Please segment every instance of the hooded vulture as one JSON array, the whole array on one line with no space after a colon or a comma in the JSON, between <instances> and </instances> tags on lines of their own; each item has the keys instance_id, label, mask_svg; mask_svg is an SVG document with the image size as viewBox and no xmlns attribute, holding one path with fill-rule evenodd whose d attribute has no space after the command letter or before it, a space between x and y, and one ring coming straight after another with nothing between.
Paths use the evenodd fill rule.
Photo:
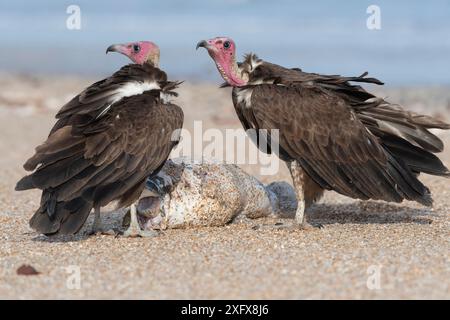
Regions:
<instances>
[{"instance_id":1,"label":"hooded vulture","mask_svg":"<svg viewBox=\"0 0 450 320\"><path fill-rule=\"evenodd\" d=\"M183 124L183 113L180 107L171 103L167 99L171 96L177 96L174 91L179 83L168 81L165 73L158 68L159 58L159 49L153 42L143 41L134 43L110 46L107 51L119 52L130 58L134 63L125 66L108 78L92 84L60 109L56 116L57 120L46 141L36 148L36 152L24 165L25 170L34 172L18 181L15 190L24 190L36 188L42 190L40 206L30 220L30 226L40 233L48 235L77 233L84 224L90 212L94 207L95 217L92 232L100 231L100 208L117 199L119 207L131 206L131 213L136 212L134 204L144 188L147 177L157 174L165 162L179 138L178 134ZM132 223L124 235L129 236L148 235L138 227L136 216L132 217Z\"/></svg>"},{"instance_id":2,"label":"hooded vulture","mask_svg":"<svg viewBox=\"0 0 450 320\"><path fill-rule=\"evenodd\" d=\"M296 220L298 227L308 227L303 211L329 189L349 197L366 200L370 199L399 202L405 199L416 201L426 206L432 206L432 199L429 189L416 178L421 172L433 175L450 177L449 171L434 154L443 150L443 142L429 131L430 128L449 129L450 125L430 117L410 112L370 93L355 83L384 84L378 80L367 76L367 72L358 77L344 77L336 75L323 75L304 72L298 68L290 69L261 60L255 54L248 54L242 63L236 62L234 41L226 36L200 41L196 46L206 48L225 82L224 86L232 86L232 98L237 115L245 129L264 129L269 132L268 139L257 139L258 148L267 143L265 150L276 152L281 159L287 162L297 194L298 205ZM275 139L269 133L276 129L278 146L274 148Z\"/></svg>"}]
</instances>

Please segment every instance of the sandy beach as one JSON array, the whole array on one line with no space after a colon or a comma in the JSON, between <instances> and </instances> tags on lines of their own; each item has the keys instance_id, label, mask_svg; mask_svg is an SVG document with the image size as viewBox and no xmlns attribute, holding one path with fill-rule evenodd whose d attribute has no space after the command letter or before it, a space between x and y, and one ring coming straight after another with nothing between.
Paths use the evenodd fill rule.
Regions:
<instances>
[{"instance_id":1,"label":"sandy beach","mask_svg":"<svg viewBox=\"0 0 450 320\"><path fill-rule=\"evenodd\" d=\"M138 238L132 239L102 235L87 237L82 233L76 236L48 238L37 234L28 227L28 221L39 202L39 191L15 192L14 185L25 173L21 166L33 152L34 147L44 140L54 120L54 114L66 101L96 79L53 77L46 78L0 74L0 115L0 298L9 299L123 298L166 299L393 299L450 299L450 180L425 175L421 178L433 192L434 206L431 210L411 202L392 204L372 201L364 202L343 197L330 191L310 212L309 221L323 223L324 228L310 231L291 231L274 228L277 223L292 223L287 219L266 218L240 221L223 227L167 230L157 237L146 239ZM202 119L204 128L241 128L234 111L228 89L219 89L216 83L191 83L187 80L179 91L180 96L176 101L185 111L185 129L192 130L194 121ZM436 116L450 121L450 87L371 88L377 93L414 111ZM242 166L248 172L257 176L265 183L277 180L291 181L283 164L277 176L260 176L257 165ZM439 156L450 167L450 132L436 132L444 141L446 148ZM121 223L121 213L104 214L104 221L112 227ZM40 274L27 276L17 274L17 269L24 264L33 266ZM79 282L73 282L75 273Z\"/></svg>"}]
</instances>

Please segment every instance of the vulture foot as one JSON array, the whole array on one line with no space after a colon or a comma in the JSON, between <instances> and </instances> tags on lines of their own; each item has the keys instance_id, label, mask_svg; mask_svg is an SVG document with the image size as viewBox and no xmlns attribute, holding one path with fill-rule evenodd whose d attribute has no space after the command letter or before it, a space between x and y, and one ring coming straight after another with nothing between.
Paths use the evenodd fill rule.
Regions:
<instances>
[{"instance_id":1,"label":"vulture foot","mask_svg":"<svg viewBox=\"0 0 450 320\"><path fill-rule=\"evenodd\" d=\"M100 209L101 208L97 207L94 210L94 214L95 214L93 223L91 229L87 234L89 235L87 236L98 235L117 235L117 232L112 229L106 229L102 228L101 223Z\"/></svg>"},{"instance_id":2,"label":"vulture foot","mask_svg":"<svg viewBox=\"0 0 450 320\"><path fill-rule=\"evenodd\" d=\"M122 235L122 236L127 237L154 237L159 235L158 231L152 230L142 230L138 222L136 206L133 203L130 208L130 224L127 230L126 229Z\"/></svg>"},{"instance_id":3,"label":"vulture foot","mask_svg":"<svg viewBox=\"0 0 450 320\"><path fill-rule=\"evenodd\" d=\"M139 228L140 229L134 230L130 230L130 228L129 228L121 235L124 237L138 237L147 238L159 236L159 232L158 232L154 230L143 230Z\"/></svg>"},{"instance_id":4,"label":"vulture foot","mask_svg":"<svg viewBox=\"0 0 450 320\"><path fill-rule=\"evenodd\" d=\"M299 228L303 230L311 230L320 229L324 228L323 224L319 223L309 223L305 221L299 225L298 224L298 228Z\"/></svg>"},{"instance_id":5,"label":"vulture foot","mask_svg":"<svg viewBox=\"0 0 450 320\"><path fill-rule=\"evenodd\" d=\"M281 230L295 231L302 230L307 231L311 231L324 228L323 224L317 223L309 223L305 221L304 222L299 224L295 222L291 224L287 225L280 223L282 224L275 224L275 228Z\"/></svg>"},{"instance_id":6,"label":"vulture foot","mask_svg":"<svg viewBox=\"0 0 450 320\"><path fill-rule=\"evenodd\" d=\"M95 230L93 229L91 229L88 233L89 236L98 235L107 235L116 236L120 233L116 230L112 229L104 229L100 228Z\"/></svg>"}]
</instances>

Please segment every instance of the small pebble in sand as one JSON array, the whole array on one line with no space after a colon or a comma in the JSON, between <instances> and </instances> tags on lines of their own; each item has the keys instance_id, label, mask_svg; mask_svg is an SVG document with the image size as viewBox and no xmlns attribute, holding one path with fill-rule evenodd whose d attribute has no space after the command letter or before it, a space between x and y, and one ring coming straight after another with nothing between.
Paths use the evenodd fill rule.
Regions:
<instances>
[{"instance_id":1,"label":"small pebble in sand","mask_svg":"<svg viewBox=\"0 0 450 320\"><path fill-rule=\"evenodd\" d=\"M33 266L24 264L17 269L17 274L20 275L27 275L25 276L34 275L38 275L40 274Z\"/></svg>"}]
</instances>

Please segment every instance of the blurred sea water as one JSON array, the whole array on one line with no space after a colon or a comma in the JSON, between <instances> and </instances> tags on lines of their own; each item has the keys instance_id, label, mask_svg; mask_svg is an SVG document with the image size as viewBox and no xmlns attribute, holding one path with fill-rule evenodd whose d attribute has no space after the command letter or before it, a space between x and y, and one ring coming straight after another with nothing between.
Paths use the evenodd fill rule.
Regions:
<instances>
[{"instance_id":1,"label":"blurred sea water","mask_svg":"<svg viewBox=\"0 0 450 320\"><path fill-rule=\"evenodd\" d=\"M220 35L231 36L236 42L240 56L249 51L255 52L262 58L272 62L309 71L332 74L356 75L366 71L389 84L398 85L440 85L450 84L450 1L440 0L425 2L399 0L395 1L383 0L311 1L222 0L202 1L198 0L146 1L131 0L119 1L89 1L85 0L57 1L46 0L28 1L20 0L10 1L0 0L0 71L47 74L103 75L109 74L127 62L124 56L111 55L105 56L105 49L109 44L140 40L151 40L159 44L162 56L161 65L173 78L216 81L220 79L211 60L203 50L195 51L195 45L199 40ZM73 4L81 8L81 30L70 30L66 29L67 7ZM381 10L381 30L370 30L365 26L369 15L366 11L369 5L378 5Z\"/></svg>"}]
</instances>

